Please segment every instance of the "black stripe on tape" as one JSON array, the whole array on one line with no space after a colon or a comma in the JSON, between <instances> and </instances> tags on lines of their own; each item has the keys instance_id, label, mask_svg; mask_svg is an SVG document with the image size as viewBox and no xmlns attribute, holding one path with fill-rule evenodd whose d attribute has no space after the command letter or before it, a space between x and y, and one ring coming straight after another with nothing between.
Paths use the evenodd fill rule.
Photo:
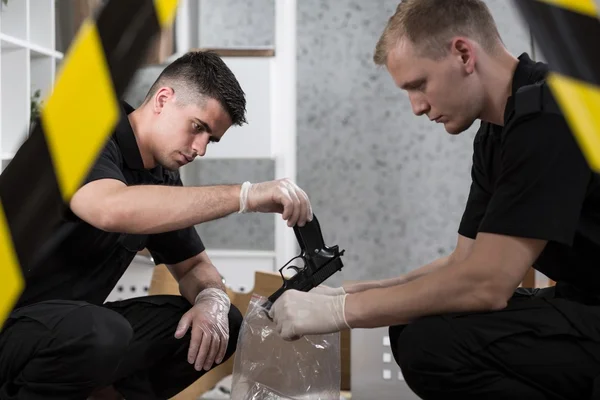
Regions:
<instances>
[{"instance_id":1,"label":"black stripe on tape","mask_svg":"<svg viewBox=\"0 0 600 400\"><path fill-rule=\"evenodd\" d=\"M600 33L600 20L596 18L543 2L532 0L518 0L514 2L530 25L534 36L551 68L558 73L592 84L600 86L600 53L599 49Z\"/></svg>"},{"instance_id":2,"label":"black stripe on tape","mask_svg":"<svg viewBox=\"0 0 600 400\"><path fill-rule=\"evenodd\" d=\"M60 220L64 207L47 145L39 123L37 123L32 135L19 149L13 159L0 176L0 195L18 259L22 267L31 265L33 257L45 241L51 237L52 231Z\"/></svg>"},{"instance_id":3,"label":"black stripe on tape","mask_svg":"<svg viewBox=\"0 0 600 400\"><path fill-rule=\"evenodd\" d=\"M154 0L126 0L121 2L112 1L108 3L97 21L97 27L106 56L109 69L115 87L115 91L118 97L123 94L138 67L144 60L150 45L160 32L160 27L154 5Z\"/></svg>"},{"instance_id":4,"label":"black stripe on tape","mask_svg":"<svg viewBox=\"0 0 600 400\"><path fill-rule=\"evenodd\" d=\"M4 207L12 239L21 268L26 275L28 270L43 261L44 257L53 251L64 237L55 235L57 226L60 222L67 208L62 199L53 165L41 123L37 122L31 135L18 150L13 159L0 176L0 198ZM114 92L118 96L122 95L146 53L153 39L160 31L153 0L111 0L100 12L96 22L110 70Z\"/></svg>"}]
</instances>

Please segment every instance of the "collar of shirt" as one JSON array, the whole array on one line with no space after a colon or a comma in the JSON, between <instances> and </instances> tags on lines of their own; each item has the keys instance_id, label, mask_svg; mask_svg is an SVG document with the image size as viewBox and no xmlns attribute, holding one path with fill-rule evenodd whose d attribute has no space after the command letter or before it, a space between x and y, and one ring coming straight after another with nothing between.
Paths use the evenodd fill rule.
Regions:
<instances>
[{"instance_id":1,"label":"collar of shirt","mask_svg":"<svg viewBox=\"0 0 600 400\"><path fill-rule=\"evenodd\" d=\"M115 137L123 155L123 158L128 168L134 170L145 170L142 158L133 129L128 118L128 115L135 110L131 105L123 101L121 104L121 114L115 130ZM153 175L162 176L162 166L158 166L149 170Z\"/></svg>"},{"instance_id":2,"label":"collar of shirt","mask_svg":"<svg viewBox=\"0 0 600 400\"><path fill-rule=\"evenodd\" d=\"M511 88L511 94L507 101L504 114L504 118L505 124L514 110L514 96L518 89L526 85L535 83L545 78L548 72L548 68L546 64L533 61L527 53L523 53L518 57L519 62L514 73Z\"/></svg>"},{"instance_id":3,"label":"collar of shirt","mask_svg":"<svg viewBox=\"0 0 600 400\"><path fill-rule=\"evenodd\" d=\"M139 148L128 117L135 109L126 102L121 102L121 114L115 130L115 137L123 155L125 162L130 169L144 169L144 162L142 159L142 155Z\"/></svg>"}]
</instances>

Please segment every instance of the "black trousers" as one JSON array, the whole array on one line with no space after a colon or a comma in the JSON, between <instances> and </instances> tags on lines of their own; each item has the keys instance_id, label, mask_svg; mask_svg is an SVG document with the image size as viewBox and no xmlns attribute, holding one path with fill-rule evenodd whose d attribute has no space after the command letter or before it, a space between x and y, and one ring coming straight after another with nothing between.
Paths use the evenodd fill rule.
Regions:
<instances>
[{"instance_id":1,"label":"black trousers","mask_svg":"<svg viewBox=\"0 0 600 400\"><path fill-rule=\"evenodd\" d=\"M533 400L600 399L600 307L566 299L559 286L541 289L518 289L505 309L499 311L424 317L408 325L390 327L389 331L393 354L404 375L407 385L422 399L522 399Z\"/></svg>"},{"instance_id":2,"label":"black trousers","mask_svg":"<svg viewBox=\"0 0 600 400\"><path fill-rule=\"evenodd\" d=\"M85 400L94 390L112 385L128 400L168 399L184 389L200 377L205 371L198 372L186 361L190 338L190 329L183 339L175 339L174 334L179 320L192 305L181 296L160 295L137 298L98 306L78 301L49 301L38 303L15 310L7 322L0 336L0 399ZM232 305L229 315L230 337L225 360L234 353L242 320L239 310Z\"/></svg>"}]
</instances>

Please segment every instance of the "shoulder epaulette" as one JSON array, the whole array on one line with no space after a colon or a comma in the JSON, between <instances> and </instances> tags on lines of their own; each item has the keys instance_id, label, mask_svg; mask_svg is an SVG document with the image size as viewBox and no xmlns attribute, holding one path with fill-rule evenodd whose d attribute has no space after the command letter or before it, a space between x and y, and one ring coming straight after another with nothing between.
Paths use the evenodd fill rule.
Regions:
<instances>
[{"instance_id":1,"label":"shoulder epaulette","mask_svg":"<svg viewBox=\"0 0 600 400\"><path fill-rule=\"evenodd\" d=\"M518 89L514 96L514 110L505 125L505 131L509 129L510 125L522 118L537 114L546 113L562 115L562 112L550 90L546 81L541 81L525 86Z\"/></svg>"}]
</instances>

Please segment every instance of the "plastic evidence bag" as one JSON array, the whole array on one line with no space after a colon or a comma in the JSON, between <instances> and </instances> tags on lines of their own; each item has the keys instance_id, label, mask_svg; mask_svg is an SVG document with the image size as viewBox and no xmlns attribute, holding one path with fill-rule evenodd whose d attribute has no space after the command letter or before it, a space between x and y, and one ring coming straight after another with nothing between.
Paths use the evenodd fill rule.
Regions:
<instances>
[{"instance_id":1,"label":"plastic evidence bag","mask_svg":"<svg viewBox=\"0 0 600 400\"><path fill-rule=\"evenodd\" d=\"M277 332L274 322L269 319L266 309L262 307L269 299L253 294L239 334L233 369L231 400L340 400L341 365L340 356L340 334L310 335L295 341L284 341Z\"/></svg>"}]
</instances>

